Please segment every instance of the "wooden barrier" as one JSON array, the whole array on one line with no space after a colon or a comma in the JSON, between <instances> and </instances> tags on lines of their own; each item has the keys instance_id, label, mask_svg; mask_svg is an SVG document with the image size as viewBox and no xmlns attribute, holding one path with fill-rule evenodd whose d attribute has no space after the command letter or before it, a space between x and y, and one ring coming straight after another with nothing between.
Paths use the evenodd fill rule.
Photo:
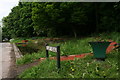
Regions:
<instances>
[{"instance_id":1,"label":"wooden barrier","mask_svg":"<svg viewBox=\"0 0 120 80\"><path fill-rule=\"evenodd\" d=\"M57 54L56 53L57 65L58 70L60 67L60 46L53 47L49 46L48 45L47 43L46 46L46 58L50 58L49 57L48 51L56 52Z\"/></svg>"}]
</instances>

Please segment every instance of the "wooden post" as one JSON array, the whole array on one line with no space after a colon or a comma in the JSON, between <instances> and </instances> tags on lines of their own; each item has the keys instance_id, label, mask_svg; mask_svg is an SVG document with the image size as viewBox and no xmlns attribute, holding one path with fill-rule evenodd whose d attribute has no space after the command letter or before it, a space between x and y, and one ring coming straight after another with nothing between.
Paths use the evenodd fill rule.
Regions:
<instances>
[{"instance_id":1,"label":"wooden post","mask_svg":"<svg viewBox=\"0 0 120 80\"><path fill-rule=\"evenodd\" d=\"M57 53L56 55L57 65L58 70L60 67L60 46L54 47L48 46L48 44L46 44L46 58L50 58L49 57L48 51L51 51Z\"/></svg>"},{"instance_id":2,"label":"wooden post","mask_svg":"<svg viewBox=\"0 0 120 80\"><path fill-rule=\"evenodd\" d=\"M48 50L46 48L46 58L49 58ZM47 43L45 47L49 45Z\"/></svg>"},{"instance_id":3,"label":"wooden post","mask_svg":"<svg viewBox=\"0 0 120 80\"><path fill-rule=\"evenodd\" d=\"M57 67L59 70L60 66L60 46L57 46Z\"/></svg>"}]
</instances>

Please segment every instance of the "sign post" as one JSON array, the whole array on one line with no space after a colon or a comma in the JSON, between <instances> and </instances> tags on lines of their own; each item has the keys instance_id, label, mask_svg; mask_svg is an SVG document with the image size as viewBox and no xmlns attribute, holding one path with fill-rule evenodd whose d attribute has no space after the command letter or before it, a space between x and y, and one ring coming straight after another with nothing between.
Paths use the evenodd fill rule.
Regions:
<instances>
[{"instance_id":1,"label":"sign post","mask_svg":"<svg viewBox=\"0 0 120 80\"><path fill-rule=\"evenodd\" d=\"M60 67L60 46L54 47L48 46L48 44L46 44L46 58L49 58L49 54L48 51L56 52L57 54L56 53L57 66L58 70Z\"/></svg>"},{"instance_id":2,"label":"sign post","mask_svg":"<svg viewBox=\"0 0 120 80\"><path fill-rule=\"evenodd\" d=\"M46 48L46 58L49 58L48 50ZM45 45L48 46L48 44Z\"/></svg>"},{"instance_id":3,"label":"sign post","mask_svg":"<svg viewBox=\"0 0 120 80\"><path fill-rule=\"evenodd\" d=\"M57 46L57 67L60 68L60 46Z\"/></svg>"}]
</instances>

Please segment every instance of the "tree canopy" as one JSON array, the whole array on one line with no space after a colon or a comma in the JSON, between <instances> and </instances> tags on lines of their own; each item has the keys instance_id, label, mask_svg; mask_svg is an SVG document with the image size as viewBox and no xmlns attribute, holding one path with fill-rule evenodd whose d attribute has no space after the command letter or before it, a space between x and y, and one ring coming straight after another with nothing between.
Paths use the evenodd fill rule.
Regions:
<instances>
[{"instance_id":1,"label":"tree canopy","mask_svg":"<svg viewBox=\"0 0 120 80\"><path fill-rule=\"evenodd\" d=\"M7 37L11 38L18 37L22 37L41 36L49 37L62 36L73 36L75 37L84 35L88 35L92 33L106 32L107 30L108 32L115 31L120 31L120 4L119 2L109 3L100 3L92 2L94 3L72 2L30 2L23 3L25 2L19 2L19 5L13 8L8 16L3 18L2 20L3 24L3 37Z\"/></svg>"}]
</instances>

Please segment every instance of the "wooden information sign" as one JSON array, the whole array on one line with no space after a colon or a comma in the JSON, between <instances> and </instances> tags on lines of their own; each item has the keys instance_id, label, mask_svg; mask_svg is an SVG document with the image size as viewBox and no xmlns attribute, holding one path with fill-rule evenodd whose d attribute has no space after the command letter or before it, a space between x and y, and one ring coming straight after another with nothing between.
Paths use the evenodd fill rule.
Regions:
<instances>
[{"instance_id":1,"label":"wooden information sign","mask_svg":"<svg viewBox=\"0 0 120 80\"><path fill-rule=\"evenodd\" d=\"M52 51L53 52L57 52L57 47L46 46L46 50Z\"/></svg>"},{"instance_id":2,"label":"wooden information sign","mask_svg":"<svg viewBox=\"0 0 120 80\"><path fill-rule=\"evenodd\" d=\"M56 52L57 54L56 53L57 63L57 67L59 70L60 66L60 46L54 47L48 46L48 44L46 44L46 58L50 58L49 57L48 51Z\"/></svg>"}]
</instances>

